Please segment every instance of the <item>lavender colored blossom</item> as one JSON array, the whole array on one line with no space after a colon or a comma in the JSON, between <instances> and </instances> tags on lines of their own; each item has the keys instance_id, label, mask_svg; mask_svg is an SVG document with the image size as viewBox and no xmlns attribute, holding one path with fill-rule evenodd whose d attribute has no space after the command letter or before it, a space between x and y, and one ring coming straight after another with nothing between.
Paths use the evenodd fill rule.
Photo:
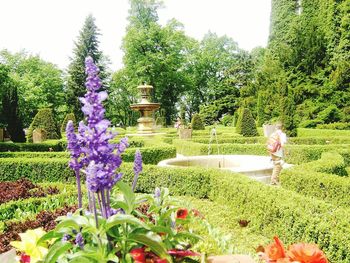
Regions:
<instances>
[{"instance_id":1,"label":"lavender colored blossom","mask_svg":"<svg viewBox=\"0 0 350 263\"><path fill-rule=\"evenodd\" d=\"M158 187L156 187L155 190L155 195L154 193L155 198L160 198L161 192L160 188Z\"/></svg>"},{"instance_id":2,"label":"lavender colored blossom","mask_svg":"<svg viewBox=\"0 0 350 263\"><path fill-rule=\"evenodd\" d=\"M134 165L134 169L133 167L134 173L134 178L132 186L132 190L134 191L136 187L136 182L137 184L138 177L142 170L142 156L140 151L138 150L136 150L135 154Z\"/></svg>"},{"instance_id":3,"label":"lavender colored blossom","mask_svg":"<svg viewBox=\"0 0 350 263\"><path fill-rule=\"evenodd\" d=\"M69 241L72 237L72 236L68 234L64 234L63 238L62 236L62 241L65 242Z\"/></svg>"},{"instance_id":4,"label":"lavender colored blossom","mask_svg":"<svg viewBox=\"0 0 350 263\"><path fill-rule=\"evenodd\" d=\"M84 247L84 239L81 233L79 232L76 236L75 240L75 244L81 248L82 250Z\"/></svg>"}]
</instances>

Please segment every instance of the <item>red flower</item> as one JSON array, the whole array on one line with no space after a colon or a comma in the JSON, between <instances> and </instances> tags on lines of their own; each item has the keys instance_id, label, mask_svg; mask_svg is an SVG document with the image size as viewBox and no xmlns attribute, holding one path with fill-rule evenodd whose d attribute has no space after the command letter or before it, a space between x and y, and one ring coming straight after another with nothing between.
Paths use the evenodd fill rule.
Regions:
<instances>
[{"instance_id":1,"label":"red flower","mask_svg":"<svg viewBox=\"0 0 350 263\"><path fill-rule=\"evenodd\" d=\"M24 253L22 253L20 259L20 263L30 263L30 256Z\"/></svg>"},{"instance_id":2,"label":"red flower","mask_svg":"<svg viewBox=\"0 0 350 263\"><path fill-rule=\"evenodd\" d=\"M191 210L193 214L195 217L200 217L198 218L204 219L204 216L198 211L200 210L194 209Z\"/></svg>"},{"instance_id":3,"label":"red flower","mask_svg":"<svg viewBox=\"0 0 350 263\"><path fill-rule=\"evenodd\" d=\"M188 214L188 210L185 208L181 208L177 210L176 218L180 219L184 219L186 218Z\"/></svg>"},{"instance_id":4,"label":"red flower","mask_svg":"<svg viewBox=\"0 0 350 263\"><path fill-rule=\"evenodd\" d=\"M322 250L321 250L317 247L318 246L313 244L297 243L299 244L294 244L289 247L288 255L291 259L293 261L297 261L301 263L328 263L328 261Z\"/></svg>"},{"instance_id":5,"label":"red flower","mask_svg":"<svg viewBox=\"0 0 350 263\"><path fill-rule=\"evenodd\" d=\"M165 259L156 259L155 263L167 263L169 262Z\"/></svg>"},{"instance_id":6,"label":"red flower","mask_svg":"<svg viewBox=\"0 0 350 263\"><path fill-rule=\"evenodd\" d=\"M136 263L144 263L146 262L145 249L146 248L135 248L131 250L130 253L135 262Z\"/></svg>"},{"instance_id":7,"label":"red flower","mask_svg":"<svg viewBox=\"0 0 350 263\"><path fill-rule=\"evenodd\" d=\"M270 244L265 248L265 252L270 260L276 260L285 258L286 256L285 250L283 244L279 238L278 237L274 237L274 243Z\"/></svg>"},{"instance_id":8,"label":"red flower","mask_svg":"<svg viewBox=\"0 0 350 263\"><path fill-rule=\"evenodd\" d=\"M189 256L201 256L201 254L188 250L181 250L171 249L173 250L169 250L168 253L169 255L174 256L177 258L181 258Z\"/></svg>"}]
</instances>

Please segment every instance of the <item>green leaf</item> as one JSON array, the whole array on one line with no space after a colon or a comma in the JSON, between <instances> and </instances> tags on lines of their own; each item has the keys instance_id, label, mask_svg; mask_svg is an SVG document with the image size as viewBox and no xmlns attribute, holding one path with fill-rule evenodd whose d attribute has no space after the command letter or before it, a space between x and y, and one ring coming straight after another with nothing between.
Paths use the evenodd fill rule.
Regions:
<instances>
[{"instance_id":1,"label":"green leaf","mask_svg":"<svg viewBox=\"0 0 350 263\"><path fill-rule=\"evenodd\" d=\"M88 258L83 256L78 256L80 257L76 257L70 260L69 263L90 263L92 262L91 259ZM94 262L96 262L95 260Z\"/></svg>"},{"instance_id":2,"label":"green leaf","mask_svg":"<svg viewBox=\"0 0 350 263\"><path fill-rule=\"evenodd\" d=\"M124 211L128 211L129 209L128 204L126 202L119 200L115 201L113 201L111 205L112 208L116 209L120 208L124 210Z\"/></svg>"},{"instance_id":3,"label":"green leaf","mask_svg":"<svg viewBox=\"0 0 350 263\"><path fill-rule=\"evenodd\" d=\"M126 213L130 214L134 208L135 202L135 195L130 186L125 183L121 181L120 181L116 184L123 194L126 205L127 203L128 208L126 211Z\"/></svg>"},{"instance_id":4,"label":"green leaf","mask_svg":"<svg viewBox=\"0 0 350 263\"><path fill-rule=\"evenodd\" d=\"M107 231L114 226L119 225L126 223L128 224L135 225L139 226L148 230L151 229L147 225L135 217L131 215L123 214L117 214L108 218L107 221L105 228L106 232Z\"/></svg>"},{"instance_id":5,"label":"green leaf","mask_svg":"<svg viewBox=\"0 0 350 263\"><path fill-rule=\"evenodd\" d=\"M48 253L45 258L44 262L47 263L56 263L56 262L60 255L64 254L64 253L69 250L74 246L69 242L64 242L58 241L60 242L57 242L50 248Z\"/></svg>"},{"instance_id":6,"label":"green leaf","mask_svg":"<svg viewBox=\"0 0 350 263\"><path fill-rule=\"evenodd\" d=\"M37 241L37 245L39 245L44 242L55 238L61 239L62 238L64 234L63 233L59 233L54 231L51 231L45 234Z\"/></svg>"},{"instance_id":7,"label":"green leaf","mask_svg":"<svg viewBox=\"0 0 350 263\"><path fill-rule=\"evenodd\" d=\"M203 240L201 236L188 232L181 232L177 233L174 237L174 238L179 239L190 239L198 241L199 240Z\"/></svg>"},{"instance_id":8,"label":"green leaf","mask_svg":"<svg viewBox=\"0 0 350 263\"><path fill-rule=\"evenodd\" d=\"M157 254L160 258L169 260L167 261L172 263L172 259L170 255L168 254L166 249L160 237L152 232L148 232L147 234L131 234L128 236L128 240L132 241L148 246L151 250L153 252Z\"/></svg>"},{"instance_id":9,"label":"green leaf","mask_svg":"<svg viewBox=\"0 0 350 263\"><path fill-rule=\"evenodd\" d=\"M83 226L89 225L89 223L88 219L82 216L74 216L67 218L59 223L56 227L56 230L58 230L62 228L69 228L78 229Z\"/></svg>"}]
</instances>

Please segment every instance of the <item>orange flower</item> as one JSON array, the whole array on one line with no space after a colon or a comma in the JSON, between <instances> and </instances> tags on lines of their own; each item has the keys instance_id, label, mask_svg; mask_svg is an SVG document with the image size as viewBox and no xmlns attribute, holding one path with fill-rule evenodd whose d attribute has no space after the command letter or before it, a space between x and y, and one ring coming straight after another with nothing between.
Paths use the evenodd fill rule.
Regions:
<instances>
[{"instance_id":1,"label":"orange flower","mask_svg":"<svg viewBox=\"0 0 350 263\"><path fill-rule=\"evenodd\" d=\"M328 263L328 261L322 250L321 250L317 247L318 246L313 244L297 243L299 244L294 244L289 247L288 255L292 261L297 261L301 263Z\"/></svg>"},{"instance_id":2,"label":"orange flower","mask_svg":"<svg viewBox=\"0 0 350 263\"><path fill-rule=\"evenodd\" d=\"M265 248L265 252L270 260L275 260L282 259L286 257L285 250L281 241L278 237L274 237L274 243L270 244Z\"/></svg>"},{"instance_id":3,"label":"orange flower","mask_svg":"<svg viewBox=\"0 0 350 263\"><path fill-rule=\"evenodd\" d=\"M292 263L292 261L288 258L282 258L280 259L279 259L275 262L278 263Z\"/></svg>"},{"instance_id":4,"label":"orange flower","mask_svg":"<svg viewBox=\"0 0 350 263\"><path fill-rule=\"evenodd\" d=\"M188 214L188 210L185 208L182 208L178 209L176 214L176 218L181 219L186 219L186 218Z\"/></svg>"}]
</instances>

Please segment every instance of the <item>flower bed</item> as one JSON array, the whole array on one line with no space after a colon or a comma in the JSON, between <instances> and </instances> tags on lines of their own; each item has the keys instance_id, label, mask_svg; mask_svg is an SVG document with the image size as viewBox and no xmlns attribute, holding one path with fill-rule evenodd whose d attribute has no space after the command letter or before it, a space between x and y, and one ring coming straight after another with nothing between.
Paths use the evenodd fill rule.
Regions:
<instances>
[{"instance_id":1,"label":"flower bed","mask_svg":"<svg viewBox=\"0 0 350 263\"><path fill-rule=\"evenodd\" d=\"M11 249L12 247L10 244L11 241L20 240L19 234L24 232L29 229L33 229L41 227L48 231L54 228L57 224L55 220L58 216L62 216L67 214L69 212L74 212L77 208L76 204L73 206L65 206L56 210L51 212L43 211L39 212L33 220L29 220L22 222L10 223L6 225L6 230L0 236L0 254L5 252Z\"/></svg>"},{"instance_id":2,"label":"flower bed","mask_svg":"<svg viewBox=\"0 0 350 263\"><path fill-rule=\"evenodd\" d=\"M44 197L48 195L53 195L58 193L59 191L56 186L45 188L45 189L40 186L36 185L27 179L21 179L14 182L0 182L0 203L2 204L9 201L13 200L24 199L32 197Z\"/></svg>"}]
</instances>

